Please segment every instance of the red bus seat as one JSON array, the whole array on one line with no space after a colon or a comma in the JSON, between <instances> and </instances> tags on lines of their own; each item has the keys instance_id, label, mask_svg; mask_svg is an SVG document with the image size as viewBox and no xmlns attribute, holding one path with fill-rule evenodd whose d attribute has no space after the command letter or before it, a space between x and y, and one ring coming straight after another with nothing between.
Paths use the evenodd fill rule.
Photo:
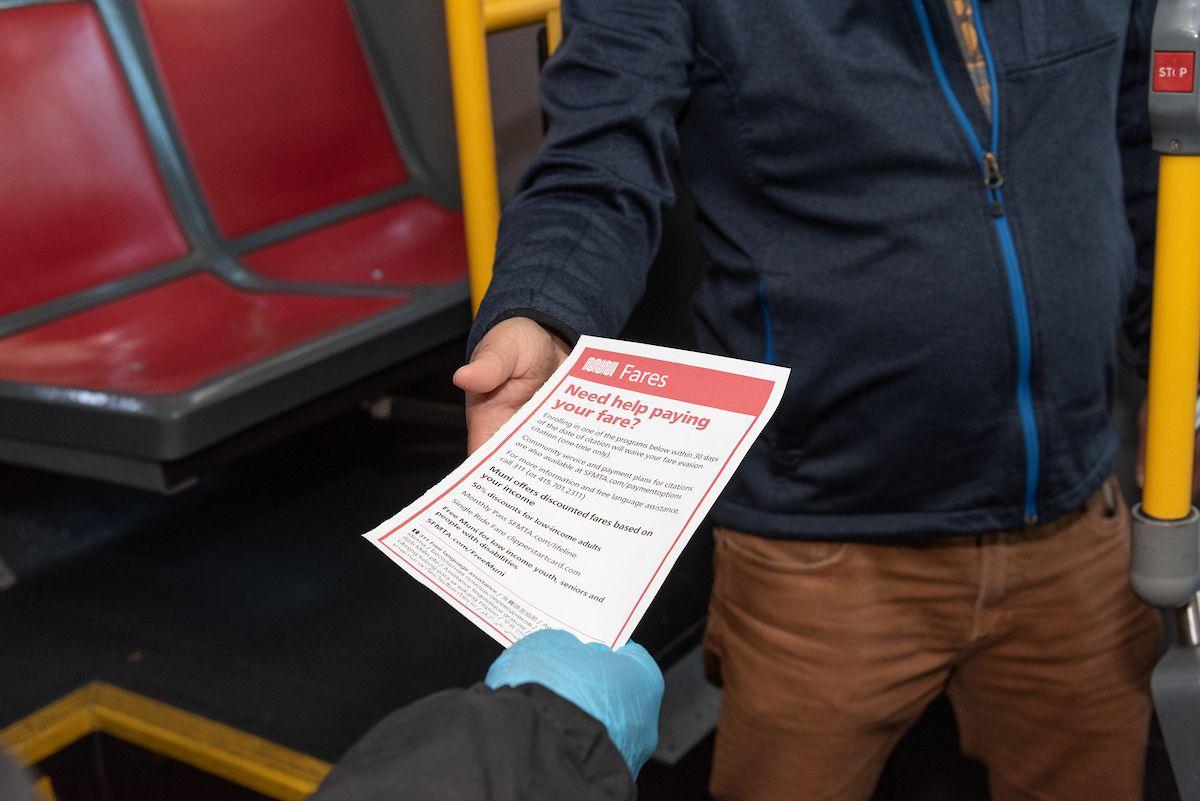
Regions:
<instances>
[{"instance_id":1,"label":"red bus seat","mask_svg":"<svg viewBox=\"0 0 1200 801\"><path fill-rule=\"evenodd\" d=\"M219 231L232 240L315 212L405 185L410 173L398 150L345 0L137 0L157 67L184 145ZM465 278L465 254L460 216L424 197L391 204L358 218L325 222L318 231L245 255L244 263L277 280L387 285L442 284Z\"/></svg>"},{"instance_id":2,"label":"red bus seat","mask_svg":"<svg viewBox=\"0 0 1200 801\"><path fill-rule=\"evenodd\" d=\"M409 174L395 146L344 0L138 0L154 57L195 171L221 232L233 238L315 210L403 183Z\"/></svg>"},{"instance_id":3,"label":"red bus seat","mask_svg":"<svg viewBox=\"0 0 1200 801\"><path fill-rule=\"evenodd\" d=\"M403 302L403 298L284 294L240 291L207 272L202 271L0 339L0 380L67 388L82 388L115 395L138 395L179 393L345 327Z\"/></svg>"},{"instance_id":4,"label":"red bus seat","mask_svg":"<svg viewBox=\"0 0 1200 801\"><path fill-rule=\"evenodd\" d=\"M157 93L130 14L100 13L91 0L17 3L0 6L0 325L0 459L152 486L142 464L176 462L286 412L352 394L404 373L406 362L461 336L469 323L462 223L459 214L421 195L397 148L346 6L339 0L140 0L160 62L184 143L174 141ZM258 36L267 36L252 59L239 52ZM136 461L132 479L109 470ZM204 197L186 173L189 155ZM351 211L327 212L350 200ZM230 238L252 233L238 248Z\"/></svg>"},{"instance_id":5,"label":"red bus seat","mask_svg":"<svg viewBox=\"0 0 1200 801\"><path fill-rule=\"evenodd\" d=\"M244 255L242 260L257 272L274 279L320 282L438 285L462 280L466 256L461 215L450 211L426 198L415 198L355 217L341 223L312 231Z\"/></svg>"},{"instance_id":6,"label":"red bus seat","mask_svg":"<svg viewBox=\"0 0 1200 801\"><path fill-rule=\"evenodd\" d=\"M141 271L186 255L189 246L174 216L131 97L94 9L86 3L68 3L0 10L0 210L0 316Z\"/></svg>"}]
</instances>

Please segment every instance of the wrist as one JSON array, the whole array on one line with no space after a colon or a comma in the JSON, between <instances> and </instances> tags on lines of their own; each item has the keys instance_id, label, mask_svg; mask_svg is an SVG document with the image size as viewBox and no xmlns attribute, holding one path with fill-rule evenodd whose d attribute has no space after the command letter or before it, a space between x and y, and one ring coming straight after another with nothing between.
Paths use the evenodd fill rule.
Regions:
<instances>
[{"instance_id":1,"label":"wrist","mask_svg":"<svg viewBox=\"0 0 1200 801\"><path fill-rule=\"evenodd\" d=\"M568 352L572 349L580 337L580 333L568 324L553 316L532 308L515 308L505 311L496 317L493 326L508 319L517 318L524 318L535 322L545 330Z\"/></svg>"}]
</instances>

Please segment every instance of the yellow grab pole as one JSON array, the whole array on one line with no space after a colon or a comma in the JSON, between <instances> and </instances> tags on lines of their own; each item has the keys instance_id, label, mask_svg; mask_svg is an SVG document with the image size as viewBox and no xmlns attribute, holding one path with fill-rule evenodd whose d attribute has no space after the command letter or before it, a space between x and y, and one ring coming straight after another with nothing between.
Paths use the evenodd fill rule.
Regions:
<instances>
[{"instance_id":1,"label":"yellow grab pole","mask_svg":"<svg viewBox=\"0 0 1200 801\"><path fill-rule=\"evenodd\" d=\"M500 204L485 36L491 32L528 24L546 19L548 52L553 53L562 38L562 21L558 0L444 0L453 94L472 312L476 312L491 281L500 215Z\"/></svg>"},{"instance_id":2,"label":"yellow grab pole","mask_svg":"<svg viewBox=\"0 0 1200 801\"><path fill-rule=\"evenodd\" d=\"M554 53L561 41L563 36L563 27L561 10L557 6L557 1L555 9L547 13L546 20L547 42L547 50L550 55Z\"/></svg>"},{"instance_id":3,"label":"yellow grab pole","mask_svg":"<svg viewBox=\"0 0 1200 801\"><path fill-rule=\"evenodd\" d=\"M476 312L491 279L500 207L487 59L483 8L480 0L445 0L445 8L455 114L472 311Z\"/></svg>"},{"instance_id":4,"label":"yellow grab pole","mask_svg":"<svg viewBox=\"0 0 1200 801\"><path fill-rule=\"evenodd\" d=\"M1146 515L1162 520L1180 520L1190 515L1198 367L1200 363L1200 156L1163 156L1160 162L1159 190L1152 320L1145 479L1143 505Z\"/></svg>"}]
</instances>

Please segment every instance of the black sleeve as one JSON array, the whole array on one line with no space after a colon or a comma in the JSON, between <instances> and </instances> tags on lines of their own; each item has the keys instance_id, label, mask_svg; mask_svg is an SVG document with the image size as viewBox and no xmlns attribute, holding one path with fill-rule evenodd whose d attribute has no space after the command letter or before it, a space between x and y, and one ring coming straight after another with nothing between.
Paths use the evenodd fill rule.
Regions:
<instances>
[{"instance_id":1,"label":"black sleeve","mask_svg":"<svg viewBox=\"0 0 1200 801\"><path fill-rule=\"evenodd\" d=\"M549 124L545 141L503 214L499 229L494 275L471 332L467 353L497 321L516 315L532 317L572 341L578 333L615 336L643 292L646 276L661 239L663 210L675 202L669 167L679 151L676 117L688 98L692 45L691 17L679 0L563 0L564 40L544 69L541 80L541 102Z\"/></svg>"},{"instance_id":2,"label":"black sleeve","mask_svg":"<svg viewBox=\"0 0 1200 801\"><path fill-rule=\"evenodd\" d=\"M1158 177L1158 154L1151 148L1151 131L1148 110L1148 88L1150 72L1150 36L1155 4L1154 0L1135 0L1127 33L1125 61L1123 66L1118 104L1117 132L1121 150L1126 210L1135 243L1137 262L1137 277L1126 311L1125 330L1136 355L1138 370L1143 376L1147 374Z\"/></svg>"},{"instance_id":3,"label":"black sleeve","mask_svg":"<svg viewBox=\"0 0 1200 801\"><path fill-rule=\"evenodd\" d=\"M481 683L467 690L449 690L426 698L388 716L352 747L330 774L310 801L587 801L633 801L637 793L628 769L602 724L550 690L533 684L493 691Z\"/></svg>"}]
</instances>

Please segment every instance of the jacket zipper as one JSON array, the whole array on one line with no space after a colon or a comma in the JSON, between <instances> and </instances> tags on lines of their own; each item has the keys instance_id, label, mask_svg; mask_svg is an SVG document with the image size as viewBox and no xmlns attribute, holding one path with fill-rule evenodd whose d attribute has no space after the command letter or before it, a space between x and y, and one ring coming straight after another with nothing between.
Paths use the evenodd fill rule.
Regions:
<instances>
[{"instance_id":1,"label":"jacket zipper","mask_svg":"<svg viewBox=\"0 0 1200 801\"><path fill-rule=\"evenodd\" d=\"M992 212L992 220L1003 260L1013 313L1018 360L1016 394L1025 450L1025 465L1024 520L1027 525L1038 521L1037 495L1039 479L1039 438L1034 410L1031 381L1032 363L1032 335L1024 282L1002 194L1004 179L998 158L999 138L998 87L993 64L977 0L971 0L977 33L987 68L991 94L990 137L989 148L985 150L950 84L939 54L923 0L913 0L925 45L929 53L939 85L959 124L963 129L980 166Z\"/></svg>"}]
</instances>

